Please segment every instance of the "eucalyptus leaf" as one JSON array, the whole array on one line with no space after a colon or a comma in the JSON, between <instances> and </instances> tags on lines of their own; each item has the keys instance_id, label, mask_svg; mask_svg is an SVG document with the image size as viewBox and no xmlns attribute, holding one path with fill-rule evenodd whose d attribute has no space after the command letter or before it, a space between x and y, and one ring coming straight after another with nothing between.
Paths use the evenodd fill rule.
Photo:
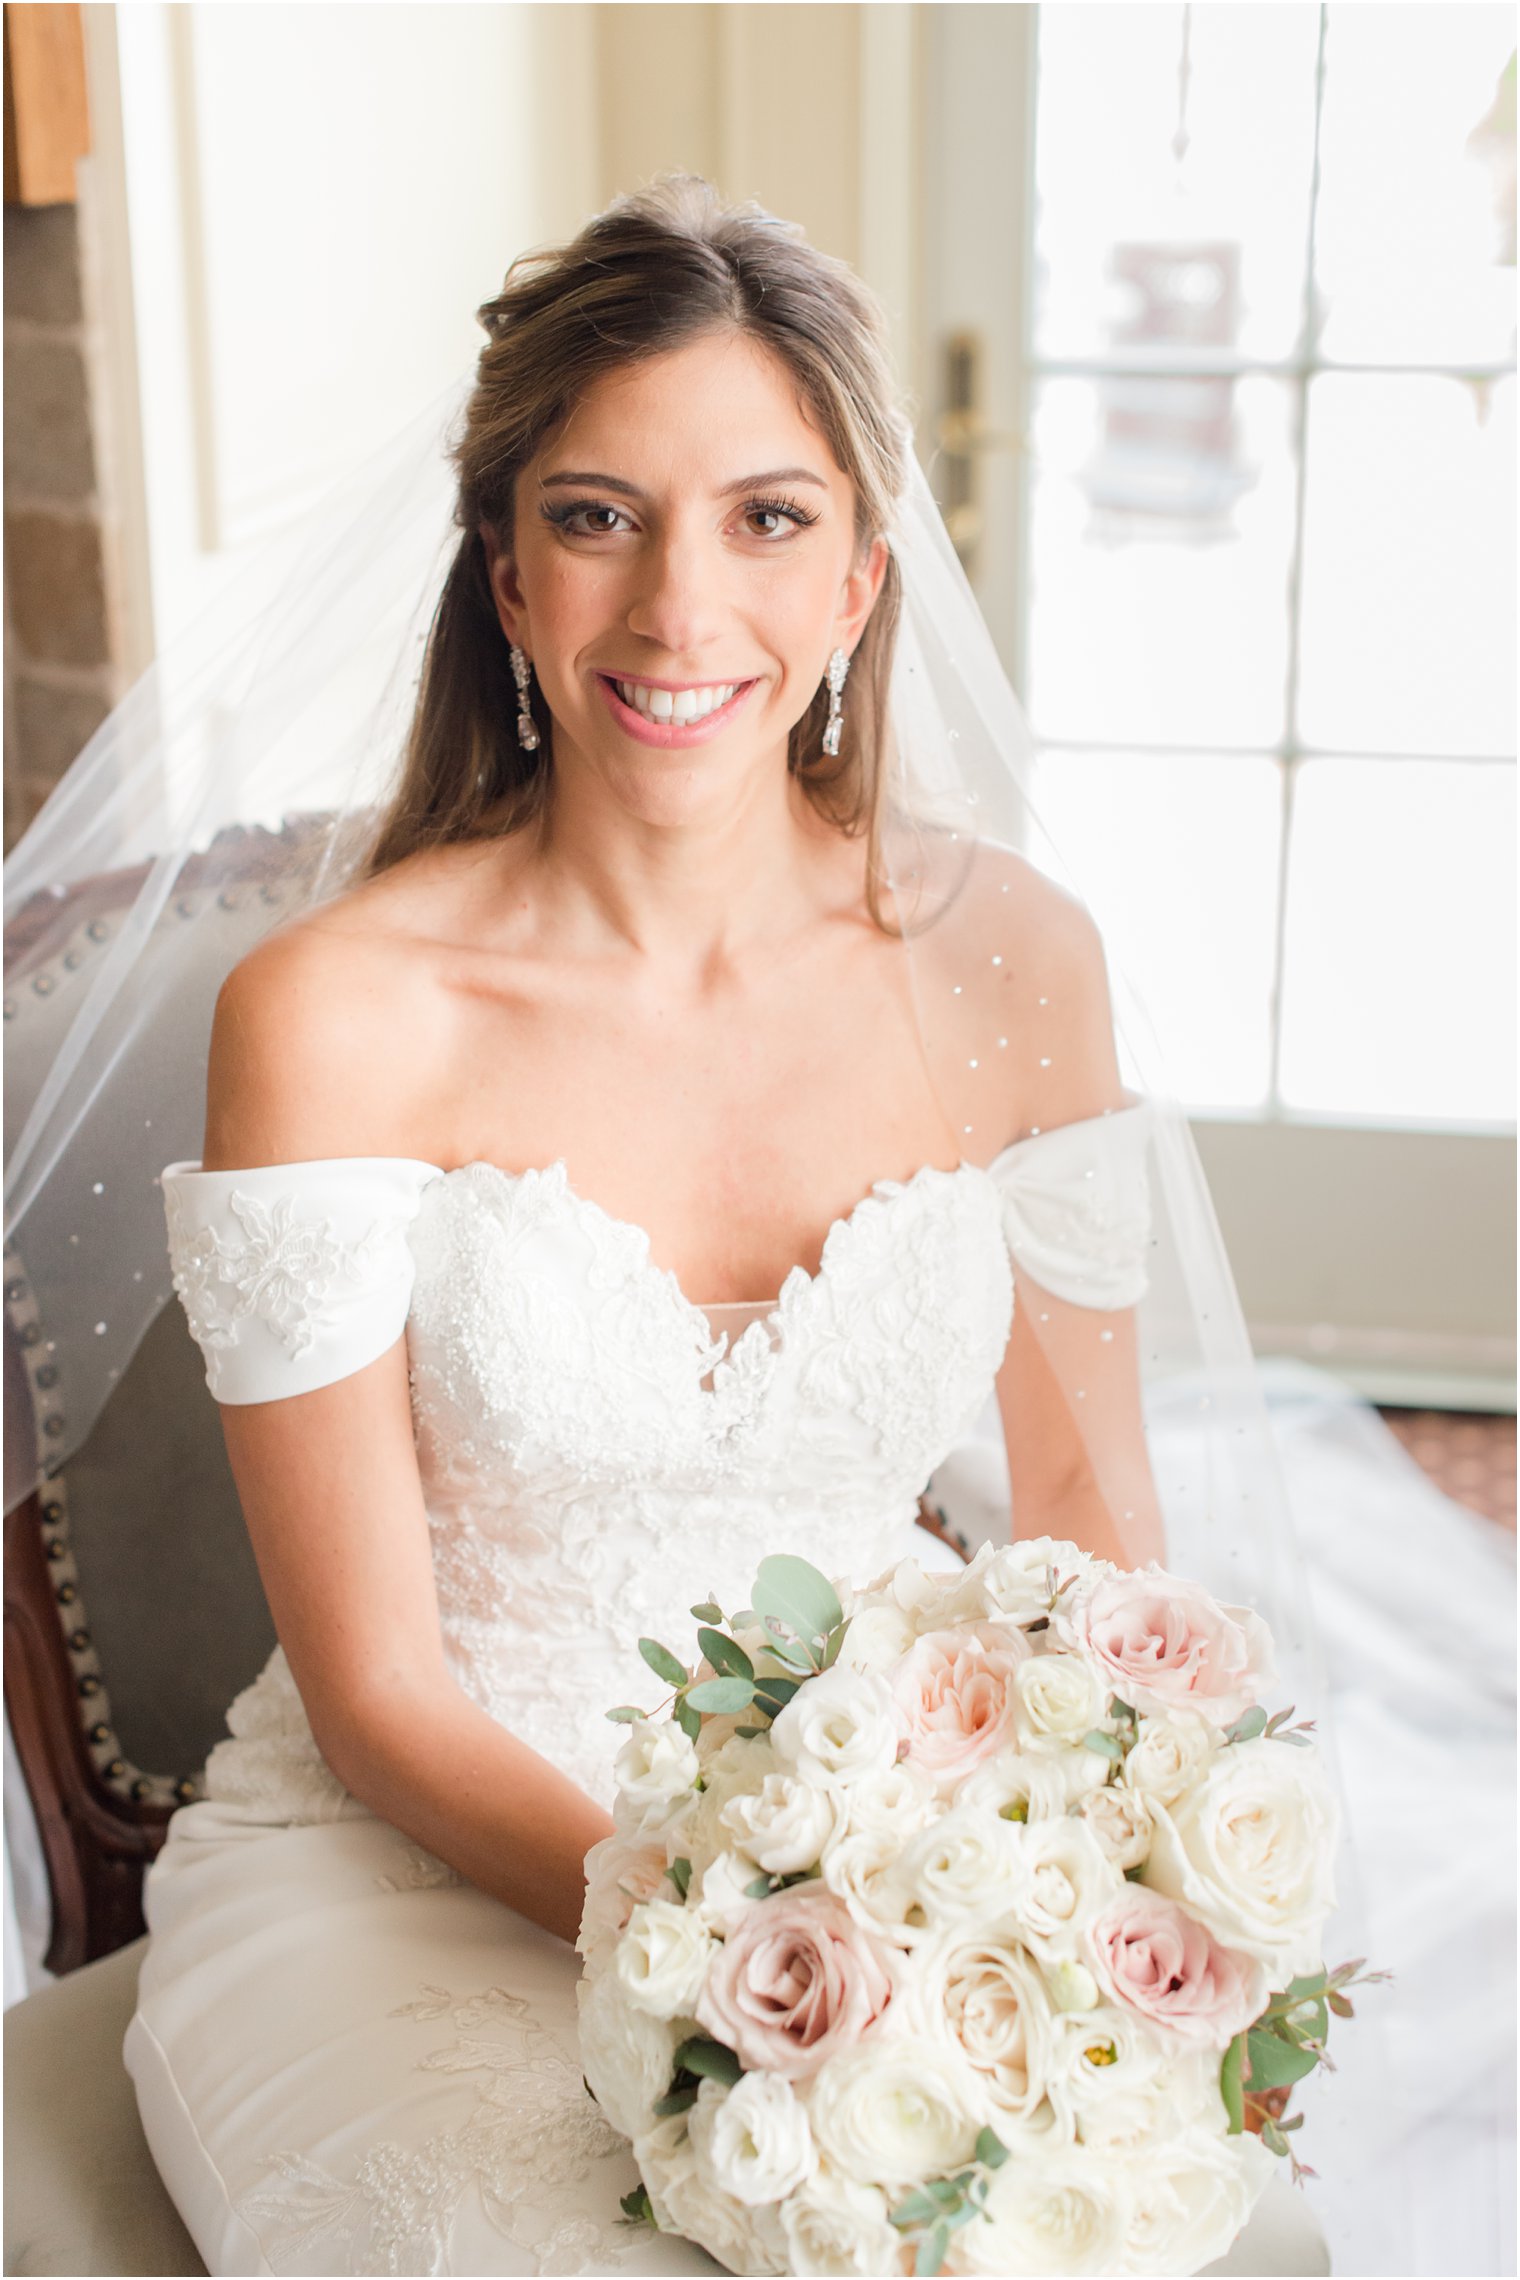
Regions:
<instances>
[{"instance_id":1,"label":"eucalyptus leaf","mask_svg":"<svg viewBox=\"0 0 1520 2280\"><path fill-rule=\"evenodd\" d=\"M688 1698L684 1697L676 1703L674 1714L676 1720L688 1739L695 1741L699 1738L701 1731L701 1719L700 1710L692 1706Z\"/></svg>"},{"instance_id":2,"label":"eucalyptus leaf","mask_svg":"<svg viewBox=\"0 0 1520 2280\"><path fill-rule=\"evenodd\" d=\"M939 2222L920 2240L915 2261L915 2274L919 2280L930 2280L941 2272L949 2240L949 2227L943 2222Z\"/></svg>"},{"instance_id":3,"label":"eucalyptus leaf","mask_svg":"<svg viewBox=\"0 0 1520 2280\"><path fill-rule=\"evenodd\" d=\"M684 1901L688 1895L693 1866L689 1859L682 1857L672 1861L667 1870L667 1874Z\"/></svg>"},{"instance_id":4,"label":"eucalyptus leaf","mask_svg":"<svg viewBox=\"0 0 1520 2280\"><path fill-rule=\"evenodd\" d=\"M1288 2086L1305 2078L1319 2062L1314 2052L1296 2047L1276 2035L1259 2030L1251 2030L1247 2036L1251 2092Z\"/></svg>"},{"instance_id":5,"label":"eucalyptus leaf","mask_svg":"<svg viewBox=\"0 0 1520 2280\"><path fill-rule=\"evenodd\" d=\"M620 2198L620 2207L625 2218L632 2222L654 2224L653 2208L646 2188L641 2184Z\"/></svg>"},{"instance_id":6,"label":"eucalyptus leaf","mask_svg":"<svg viewBox=\"0 0 1520 2280\"><path fill-rule=\"evenodd\" d=\"M994 2169L1001 2166L1009 2157L1009 2150L990 2126L984 2126L980 2131L976 2140L975 2157L985 2167Z\"/></svg>"},{"instance_id":7,"label":"eucalyptus leaf","mask_svg":"<svg viewBox=\"0 0 1520 2280\"><path fill-rule=\"evenodd\" d=\"M610 1722L627 1723L640 1722L647 1715L642 1709L632 1705L621 1705L605 1711L605 1716Z\"/></svg>"},{"instance_id":8,"label":"eucalyptus leaf","mask_svg":"<svg viewBox=\"0 0 1520 2280\"><path fill-rule=\"evenodd\" d=\"M642 1636L638 1642L639 1651L648 1666L660 1677L673 1686L684 1686L690 1675L673 1653L659 1642Z\"/></svg>"},{"instance_id":9,"label":"eucalyptus leaf","mask_svg":"<svg viewBox=\"0 0 1520 2280\"><path fill-rule=\"evenodd\" d=\"M754 1679L754 1666L744 1649L723 1633L704 1626L698 1630L698 1642L717 1675L730 1675L749 1680Z\"/></svg>"},{"instance_id":10,"label":"eucalyptus leaf","mask_svg":"<svg viewBox=\"0 0 1520 2280\"><path fill-rule=\"evenodd\" d=\"M701 1623L718 1624L725 1620L721 1609L714 1601L706 1601L693 1606L688 1612Z\"/></svg>"},{"instance_id":11,"label":"eucalyptus leaf","mask_svg":"<svg viewBox=\"0 0 1520 2280\"><path fill-rule=\"evenodd\" d=\"M1326 2000L1330 2009L1337 2017L1349 2019L1355 2016L1353 2004L1350 1999L1338 1990L1333 1990L1328 1993Z\"/></svg>"},{"instance_id":12,"label":"eucalyptus leaf","mask_svg":"<svg viewBox=\"0 0 1520 2280\"><path fill-rule=\"evenodd\" d=\"M823 1639L843 1618L843 1612L830 1580L808 1562L794 1555L772 1554L761 1561L754 1591L755 1608L763 1618L769 1616L783 1621L803 1640Z\"/></svg>"},{"instance_id":13,"label":"eucalyptus leaf","mask_svg":"<svg viewBox=\"0 0 1520 2280\"><path fill-rule=\"evenodd\" d=\"M652 2110L655 2115L662 2117L682 2113L696 2104L699 2085L693 2083L674 2090L654 2103Z\"/></svg>"},{"instance_id":14,"label":"eucalyptus leaf","mask_svg":"<svg viewBox=\"0 0 1520 2280\"><path fill-rule=\"evenodd\" d=\"M1243 2033L1234 2037L1224 2053L1220 2074L1220 2093L1229 2118L1229 2134L1241 2134L1244 2129L1244 2095L1242 2081L1242 2070L1247 2036Z\"/></svg>"},{"instance_id":15,"label":"eucalyptus leaf","mask_svg":"<svg viewBox=\"0 0 1520 2280\"><path fill-rule=\"evenodd\" d=\"M675 2055L675 2064L694 2074L710 2078L731 2086L741 2078L745 2070L734 2052L717 2040L705 2037L694 2037L680 2044Z\"/></svg>"},{"instance_id":16,"label":"eucalyptus leaf","mask_svg":"<svg viewBox=\"0 0 1520 2280\"><path fill-rule=\"evenodd\" d=\"M746 1725L734 1728L737 1737L745 1739L763 1738L769 1731L769 1727L761 1726Z\"/></svg>"},{"instance_id":17,"label":"eucalyptus leaf","mask_svg":"<svg viewBox=\"0 0 1520 2280\"><path fill-rule=\"evenodd\" d=\"M1081 1738L1083 1746L1116 1762L1122 1760L1124 1753L1122 1746L1115 1737L1098 1729L1091 1729Z\"/></svg>"},{"instance_id":18,"label":"eucalyptus leaf","mask_svg":"<svg viewBox=\"0 0 1520 2280\"><path fill-rule=\"evenodd\" d=\"M903 2229L933 2222L937 2214L935 2205L924 2192L915 2190L906 2195L890 2212L889 2220L896 2228Z\"/></svg>"},{"instance_id":19,"label":"eucalyptus leaf","mask_svg":"<svg viewBox=\"0 0 1520 2280\"><path fill-rule=\"evenodd\" d=\"M757 1681L754 1691L756 1699L774 1714L780 1711L798 1690L800 1682L796 1680L767 1676Z\"/></svg>"},{"instance_id":20,"label":"eucalyptus leaf","mask_svg":"<svg viewBox=\"0 0 1520 2280\"><path fill-rule=\"evenodd\" d=\"M756 1698L756 1688L753 1680L735 1676L723 1676L699 1682L689 1687L685 1696L685 1704L696 1711L714 1714L733 1714L747 1709Z\"/></svg>"},{"instance_id":21,"label":"eucalyptus leaf","mask_svg":"<svg viewBox=\"0 0 1520 2280\"><path fill-rule=\"evenodd\" d=\"M793 1640L787 1639L773 1639L768 1651L794 1671L809 1676L814 1675L821 1666L813 1651Z\"/></svg>"},{"instance_id":22,"label":"eucalyptus leaf","mask_svg":"<svg viewBox=\"0 0 1520 2280\"><path fill-rule=\"evenodd\" d=\"M746 1896L757 1899L769 1897L772 1887L770 1875L766 1872L759 1875L743 1888Z\"/></svg>"},{"instance_id":23,"label":"eucalyptus leaf","mask_svg":"<svg viewBox=\"0 0 1520 2280\"><path fill-rule=\"evenodd\" d=\"M1261 1736L1265 1731L1268 1723L1267 1714L1260 1706L1254 1706L1247 1711L1226 1730L1226 1742L1245 1742Z\"/></svg>"},{"instance_id":24,"label":"eucalyptus leaf","mask_svg":"<svg viewBox=\"0 0 1520 2280\"><path fill-rule=\"evenodd\" d=\"M838 1658L852 1619L847 1617L830 1632L820 1667L824 1670L832 1668Z\"/></svg>"}]
</instances>

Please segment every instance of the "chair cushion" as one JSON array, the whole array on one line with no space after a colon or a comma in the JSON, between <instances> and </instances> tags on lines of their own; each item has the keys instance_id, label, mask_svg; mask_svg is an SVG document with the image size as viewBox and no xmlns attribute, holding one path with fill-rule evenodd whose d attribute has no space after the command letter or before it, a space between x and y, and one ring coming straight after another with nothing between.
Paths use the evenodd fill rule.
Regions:
<instances>
[{"instance_id":1,"label":"chair cushion","mask_svg":"<svg viewBox=\"0 0 1520 2280\"><path fill-rule=\"evenodd\" d=\"M133 2087L122 2062L120 2045L135 2006L139 1965L147 1942L144 1938L37 1991L4 2014L4 2272L19 2275L202 2275L207 2271L158 2176L142 2132Z\"/></svg>"}]
</instances>

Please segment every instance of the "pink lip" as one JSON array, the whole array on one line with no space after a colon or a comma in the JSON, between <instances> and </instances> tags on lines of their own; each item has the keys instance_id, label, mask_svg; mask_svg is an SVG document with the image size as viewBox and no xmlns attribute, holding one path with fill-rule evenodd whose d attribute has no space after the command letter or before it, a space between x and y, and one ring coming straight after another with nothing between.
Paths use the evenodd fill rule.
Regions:
<instances>
[{"instance_id":1,"label":"pink lip","mask_svg":"<svg viewBox=\"0 0 1520 2280\"><path fill-rule=\"evenodd\" d=\"M747 700L758 683L755 679L742 683L728 701L699 720L685 724L652 722L622 700L609 677L599 672L595 676L616 723L637 741L660 749L682 748L703 743L722 731ZM713 683L677 684L647 680L640 676L620 675L621 680L638 681L638 685L675 691L682 688L711 687Z\"/></svg>"}]
</instances>

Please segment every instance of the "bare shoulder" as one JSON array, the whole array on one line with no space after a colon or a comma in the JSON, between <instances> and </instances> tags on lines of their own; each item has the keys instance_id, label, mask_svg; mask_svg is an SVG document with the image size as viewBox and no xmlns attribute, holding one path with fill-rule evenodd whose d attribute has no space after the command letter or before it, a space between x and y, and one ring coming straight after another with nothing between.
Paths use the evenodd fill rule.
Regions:
<instances>
[{"instance_id":1,"label":"bare shoulder","mask_svg":"<svg viewBox=\"0 0 1520 2280\"><path fill-rule=\"evenodd\" d=\"M450 1064L451 1000L445 977L456 884L445 864L410 872L406 866L362 884L267 936L231 970L218 995L211 1042L204 1163L212 1169L350 1155L417 1153L418 1135L427 1129L427 1107Z\"/></svg>"}]
</instances>

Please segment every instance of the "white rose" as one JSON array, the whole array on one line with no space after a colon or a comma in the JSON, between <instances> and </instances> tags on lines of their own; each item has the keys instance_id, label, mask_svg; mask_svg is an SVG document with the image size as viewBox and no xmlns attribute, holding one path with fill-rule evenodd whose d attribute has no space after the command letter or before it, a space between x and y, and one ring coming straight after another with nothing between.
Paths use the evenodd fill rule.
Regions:
<instances>
[{"instance_id":1,"label":"white rose","mask_svg":"<svg viewBox=\"0 0 1520 2280\"><path fill-rule=\"evenodd\" d=\"M807 2098L815 2139L827 2157L857 2181L903 2186L954 2168L971 2159L981 2121L977 2077L942 2038L900 2035L870 2037L851 2051L827 2062L814 2078Z\"/></svg>"},{"instance_id":2,"label":"white rose","mask_svg":"<svg viewBox=\"0 0 1520 2280\"><path fill-rule=\"evenodd\" d=\"M1169 1807L1199 1783L1223 1743L1219 1729L1196 1713L1185 1711L1139 1718L1139 1738L1127 1756L1121 1777L1126 1787L1144 1794L1154 1803Z\"/></svg>"},{"instance_id":3,"label":"white rose","mask_svg":"<svg viewBox=\"0 0 1520 2280\"><path fill-rule=\"evenodd\" d=\"M879 1676L836 1666L803 1684L772 1723L770 1743L778 1761L810 1780L828 1788L846 1787L865 1773L884 1770L896 1761L899 1737L890 1691Z\"/></svg>"},{"instance_id":4,"label":"white rose","mask_svg":"<svg viewBox=\"0 0 1520 2280\"><path fill-rule=\"evenodd\" d=\"M923 1771L907 1759L854 1780L844 1794L849 1832L868 1830L894 1835L900 1842L937 1815L940 1807L934 1785Z\"/></svg>"},{"instance_id":5,"label":"white rose","mask_svg":"<svg viewBox=\"0 0 1520 2280\"><path fill-rule=\"evenodd\" d=\"M659 2228L696 2242L732 2273L779 2274L786 2270L786 2240L774 2208L746 2207L718 2191L700 2170L687 2128L687 2114L663 2118L634 2142L634 2152Z\"/></svg>"},{"instance_id":6,"label":"white rose","mask_svg":"<svg viewBox=\"0 0 1520 2280\"><path fill-rule=\"evenodd\" d=\"M653 2104L667 2094L674 2073L675 2033L666 2023L633 2006L615 1975L609 1972L594 1978L582 1975L576 1987L581 2059L584 2073L609 2124L626 2137L635 2138L650 2125Z\"/></svg>"},{"instance_id":7,"label":"white rose","mask_svg":"<svg viewBox=\"0 0 1520 2280\"><path fill-rule=\"evenodd\" d=\"M1050 2117L1040 2114L1054 2074L1064 2062L1064 2046L1059 2037L1059 2024L1040 1972L1030 1954L1012 1937L969 1937L960 1928L949 1928L916 1947L893 2010L898 2019L931 2041L948 2035L976 2071L983 2098L998 2109L992 2123L1006 2142L1014 2142L1010 2123L1042 2131Z\"/></svg>"},{"instance_id":8,"label":"white rose","mask_svg":"<svg viewBox=\"0 0 1520 2280\"><path fill-rule=\"evenodd\" d=\"M599 1840L585 1855L587 1890L576 1946L589 1968L599 1968L608 1958L635 1904L673 1890L667 1883L666 1851L662 1841L635 1842L616 1835Z\"/></svg>"},{"instance_id":9,"label":"white rose","mask_svg":"<svg viewBox=\"0 0 1520 2280\"><path fill-rule=\"evenodd\" d=\"M910 1840L902 1858L901 1877L919 1903L918 1925L932 1932L953 1918L964 1928L988 1929L1009 1918L1022 1903L1025 1888L1024 1831L1009 1822L972 1810L953 1808Z\"/></svg>"},{"instance_id":10,"label":"white rose","mask_svg":"<svg viewBox=\"0 0 1520 2280\"><path fill-rule=\"evenodd\" d=\"M1255 1957L1265 1966L1274 1989L1320 1967L1322 1930L1334 1900L1332 1856L1339 1824L1336 1803L1317 1753L1273 1741L1259 1740L1222 1749L1199 1786L1170 1809L1157 1808L1153 1843L1143 1881L1185 1905L1225 1945Z\"/></svg>"},{"instance_id":11,"label":"white rose","mask_svg":"<svg viewBox=\"0 0 1520 2280\"><path fill-rule=\"evenodd\" d=\"M1021 1743L1027 1749L1048 1750L1079 1745L1084 1735L1101 1723L1106 1705L1106 1694L1095 1670L1080 1655L1049 1651L1031 1657L1020 1665L1015 1677L1016 1723Z\"/></svg>"},{"instance_id":12,"label":"white rose","mask_svg":"<svg viewBox=\"0 0 1520 2280\"><path fill-rule=\"evenodd\" d=\"M1040 1537L998 1546L981 1546L959 1583L953 1603L953 1618L1000 1618L1022 1625L1049 1613L1051 1596L1050 1572L1053 1567L1058 1581L1072 1575L1081 1586L1110 1569L1109 1563L1097 1561L1070 1541Z\"/></svg>"},{"instance_id":13,"label":"white rose","mask_svg":"<svg viewBox=\"0 0 1520 2280\"><path fill-rule=\"evenodd\" d=\"M821 1866L824 1883L844 1902L851 1915L863 1928L899 1943L911 1938L907 1918L920 1907L917 1896L902 1874L903 1839L886 1826L870 1826L846 1830L825 1853Z\"/></svg>"},{"instance_id":14,"label":"white rose","mask_svg":"<svg viewBox=\"0 0 1520 2280\"><path fill-rule=\"evenodd\" d=\"M1151 1848L1153 1829L1152 1812L1143 1793L1114 1785L1092 1791L1083 1798L1078 1808L1079 1816L1092 1831L1110 1863L1121 1872L1143 1864Z\"/></svg>"},{"instance_id":15,"label":"white rose","mask_svg":"<svg viewBox=\"0 0 1520 2280\"><path fill-rule=\"evenodd\" d=\"M1021 1839L1023 1881L1020 1896L1020 1934L1042 1961L1082 1960L1088 1927L1122 1882L1109 1864L1092 1831L1077 1819L1031 1822L1016 1833Z\"/></svg>"},{"instance_id":16,"label":"white rose","mask_svg":"<svg viewBox=\"0 0 1520 2280\"><path fill-rule=\"evenodd\" d=\"M987 2199L987 2218L969 2222L955 2236L965 2269L992 2275L1088 2275L1123 2270L1121 2258L1134 2196L1127 2166L1082 2148L1030 2162L1011 2161L995 2172Z\"/></svg>"},{"instance_id":17,"label":"white rose","mask_svg":"<svg viewBox=\"0 0 1520 2280\"><path fill-rule=\"evenodd\" d=\"M761 2072L750 2072L730 2088L706 2078L688 2115L689 2134L699 2168L710 2184L749 2206L778 2202L809 2178L816 2164L808 2115L786 2079Z\"/></svg>"},{"instance_id":18,"label":"white rose","mask_svg":"<svg viewBox=\"0 0 1520 2280\"><path fill-rule=\"evenodd\" d=\"M614 1819L620 1835L650 1837L661 1833L677 1822L693 1802L701 1765L693 1744L674 1722L640 1720L632 1729L615 1762L618 1791L614 1807Z\"/></svg>"},{"instance_id":19,"label":"white rose","mask_svg":"<svg viewBox=\"0 0 1520 2280\"><path fill-rule=\"evenodd\" d=\"M911 1616L890 1600L865 1606L852 1616L840 1652L839 1661L848 1667L863 1672L882 1672L893 1666L913 1646L917 1633Z\"/></svg>"},{"instance_id":20,"label":"white rose","mask_svg":"<svg viewBox=\"0 0 1520 2280\"><path fill-rule=\"evenodd\" d=\"M687 1911L711 1932L721 1937L727 1937L757 1902L745 1889L754 1879L750 1864L728 1853L718 1853L711 1858L699 1874L695 1875L688 1894Z\"/></svg>"},{"instance_id":21,"label":"white rose","mask_svg":"<svg viewBox=\"0 0 1520 2280\"><path fill-rule=\"evenodd\" d=\"M1147 2076L1142 2067L1132 2070L1130 2079L1108 2086L1118 2067L1097 2070L1103 2080L1095 2092L1090 2061L1078 2080L1087 2094L1081 2104L1065 2103L1082 2144L1144 2162L1155 2148L1190 2126L1201 2126L1208 2115L1215 2115L1220 2132L1227 2124L1218 2089L1218 2054L1192 2050L1166 2054L1155 2072Z\"/></svg>"},{"instance_id":22,"label":"white rose","mask_svg":"<svg viewBox=\"0 0 1520 2280\"><path fill-rule=\"evenodd\" d=\"M681 1849L697 1872L715 1856L730 1849L731 1838L721 1818L728 1804L737 1797L758 1793L777 1764L768 1738L733 1738L724 1743L703 1765L703 1789L680 1826Z\"/></svg>"},{"instance_id":23,"label":"white rose","mask_svg":"<svg viewBox=\"0 0 1520 2280\"><path fill-rule=\"evenodd\" d=\"M902 1560L872 1588L872 1595L881 1594L911 1619L916 1633L939 1627L945 1619L945 1609L961 1581L959 1570L953 1575L926 1572L917 1560L910 1557Z\"/></svg>"},{"instance_id":24,"label":"white rose","mask_svg":"<svg viewBox=\"0 0 1520 2280\"><path fill-rule=\"evenodd\" d=\"M768 1773L758 1791L733 1796L722 1808L718 1819L738 1852L770 1875L789 1875L814 1869L841 1826L843 1815L841 1795L792 1774Z\"/></svg>"},{"instance_id":25,"label":"white rose","mask_svg":"<svg viewBox=\"0 0 1520 2280\"><path fill-rule=\"evenodd\" d=\"M1240 2233L1273 2171L1276 2159L1250 2131L1228 2138L1203 2127L1182 2135L1169 2133L1171 2142L1150 2149L1133 2167L1134 2195L1125 2246L1124 2269L1137 2274L1195 2273L1224 2255Z\"/></svg>"},{"instance_id":26,"label":"white rose","mask_svg":"<svg viewBox=\"0 0 1520 2280\"><path fill-rule=\"evenodd\" d=\"M1110 1761L1091 1750L1081 1747L1023 1755L1013 1750L1002 1751L957 1785L957 1804L991 1810L1008 1819L1032 1823L1050 1819L1063 1819L1083 1796L1102 1787L1109 1777Z\"/></svg>"},{"instance_id":27,"label":"white rose","mask_svg":"<svg viewBox=\"0 0 1520 2280\"><path fill-rule=\"evenodd\" d=\"M692 2013L716 1945L705 1926L682 1904L656 1900L636 1906L613 1956L612 1971L633 2006L664 2020Z\"/></svg>"},{"instance_id":28,"label":"white rose","mask_svg":"<svg viewBox=\"0 0 1520 2280\"><path fill-rule=\"evenodd\" d=\"M878 2187L855 2182L823 2163L812 2179L790 2196L779 2212L789 2250L788 2271L801 2276L861 2276L864 2280L901 2270L902 2235L888 2223L888 2200Z\"/></svg>"}]
</instances>

